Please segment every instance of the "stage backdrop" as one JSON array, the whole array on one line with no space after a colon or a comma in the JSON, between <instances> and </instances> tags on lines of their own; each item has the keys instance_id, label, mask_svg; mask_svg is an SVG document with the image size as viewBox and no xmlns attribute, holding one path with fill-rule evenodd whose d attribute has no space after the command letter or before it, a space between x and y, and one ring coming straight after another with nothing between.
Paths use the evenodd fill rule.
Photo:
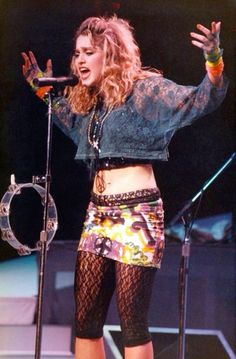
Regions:
<instances>
[{"instance_id":1,"label":"stage backdrop","mask_svg":"<svg viewBox=\"0 0 236 359\"><path fill-rule=\"evenodd\" d=\"M189 33L199 22L209 27L212 20L222 20L221 46L224 50L225 68L230 81L230 88L226 99L221 107L212 114L200 119L196 124L177 133L170 146L170 159L168 163L155 163L155 173L165 204L166 224L223 164L235 150L235 68L236 2L230 0L209 2L209 0L189 1L150 1L132 0L115 2L109 1L53 1L33 2L29 0L0 1L0 37L0 80L1 86L0 129L0 195L4 194L10 181L10 175L14 172L17 183L32 182L32 175L41 175L45 173L46 140L47 134L46 106L36 98L24 80L21 71L22 61L21 52L31 50L36 54L40 68L44 69L47 58L52 59L55 76L68 74L71 55L73 51L73 37L76 29L82 20L89 16L116 13L120 16L128 19L135 29L135 36L140 46L143 65L155 67L163 71L164 76L182 84L197 85L205 75L204 60L201 51L191 45ZM59 228L55 239L79 238L89 196L90 189L85 164L74 162L76 148L58 129L54 129L52 157L52 181L51 192L57 205L59 218ZM235 223L235 163L222 173L206 192L203 198L198 217L227 213L233 213L233 223ZM13 202L12 224L19 238L29 243L37 241L41 225L41 212L35 206L34 201L27 197ZM1 241L0 260L15 255L15 251Z\"/></svg>"}]
</instances>

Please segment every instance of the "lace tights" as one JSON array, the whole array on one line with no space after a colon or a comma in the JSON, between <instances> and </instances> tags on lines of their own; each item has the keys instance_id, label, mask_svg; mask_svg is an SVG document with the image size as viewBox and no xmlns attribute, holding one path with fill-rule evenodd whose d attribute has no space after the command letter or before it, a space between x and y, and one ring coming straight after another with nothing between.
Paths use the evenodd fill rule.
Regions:
<instances>
[{"instance_id":1,"label":"lace tights","mask_svg":"<svg viewBox=\"0 0 236 359\"><path fill-rule=\"evenodd\" d=\"M142 266L128 265L87 252L79 251L77 258L75 280L76 321L76 336L82 338L100 338L103 334L103 327L111 298L116 286L116 297L121 326L124 345L128 347L144 344L150 341L150 335L148 331L148 325L147 318L153 282L156 269Z\"/></svg>"}]
</instances>

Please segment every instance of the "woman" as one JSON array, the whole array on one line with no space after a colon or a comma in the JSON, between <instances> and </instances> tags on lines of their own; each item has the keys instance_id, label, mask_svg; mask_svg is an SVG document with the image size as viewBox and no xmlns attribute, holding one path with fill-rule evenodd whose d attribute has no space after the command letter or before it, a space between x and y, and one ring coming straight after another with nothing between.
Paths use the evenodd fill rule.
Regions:
<instances>
[{"instance_id":1,"label":"woman","mask_svg":"<svg viewBox=\"0 0 236 359\"><path fill-rule=\"evenodd\" d=\"M55 98L53 105L54 121L75 143L77 147L76 160L82 160L88 163L93 181L93 188L82 235L79 245L75 281L76 319L76 359L101 359L105 357L102 334L108 308L115 286L124 346L125 358L146 359L153 358L153 348L148 328L147 317L153 282L156 270L160 267L164 245L162 200L153 174L152 163L157 160L168 160L168 145L175 131L214 110L222 102L226 92L226 82L222 74L223 70L222 51L219 47L220 22L212 22L211 29L196 25L201 34L191 33L192 43L203 50L206 61L207 75L198 87L178 85L166 79L156 70L142 68L139 49L134 39L132 29L127 21L114 17L107 18L89 18L82 23L76 34L75 49L71 64L72 72L79 77L79 83L75 87L66 89L63 97ZM33 86L33 78L52 75L52 63L49 59L44 74L39 68L33 53L22 53L24 61L23 72L26 79L40 98L44 98L48 88L38 89Z\"/></svg>"}]
</instances>

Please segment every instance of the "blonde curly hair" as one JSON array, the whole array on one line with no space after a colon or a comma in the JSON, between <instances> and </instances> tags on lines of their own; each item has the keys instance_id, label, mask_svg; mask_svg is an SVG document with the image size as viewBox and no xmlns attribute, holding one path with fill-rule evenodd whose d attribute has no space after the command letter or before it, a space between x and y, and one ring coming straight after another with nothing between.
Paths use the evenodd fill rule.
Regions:
<instances>
[{"instance_id":1,"label":"blonde curly hair","mask_svg":"<svg viewBox=\"0 0 236 359\"><path fill-rule=\"evenodd\" d=\"M90 17L83 22L75 34L75 41L81 35L88 35L93 45L98 46L104 50L105 56L104 70L100 87L99 89L83 86L80 81L75 87L66 89L66 95L71 106L73 112L85 114L93 107L97 100L98 95L102 97L104 102L107 107L111 106L116 107L124 103L126 98L132 92L134 81L149 76L151 72L142 68L140 57L140 51L133 35L133 29L127 21L114 16L110 17ZM71 69L74 74L79 75L74 64L75 59L73 55L71 63Z\"/></svg>"}]
</instances>

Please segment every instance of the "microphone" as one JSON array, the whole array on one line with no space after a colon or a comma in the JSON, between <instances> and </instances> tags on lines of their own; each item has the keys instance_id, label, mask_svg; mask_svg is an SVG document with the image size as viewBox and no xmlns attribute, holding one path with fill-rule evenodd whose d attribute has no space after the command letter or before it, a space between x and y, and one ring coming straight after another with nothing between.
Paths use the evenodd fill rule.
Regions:
<instances>
[{"instance_id":1,"label":"microphone","mask_svg":"<svg viewBox=\"0 0 236 359\"><path fill-rule=\"evenodd\" d=\"M63 86L74 86L78 84L79 80L77 76L76 75L72 75L67 77L66 76L58 77L41 77L33 79L33 84L38 87L51 86L56 86L54 87Z\"/></svg>"}]
</instances>

